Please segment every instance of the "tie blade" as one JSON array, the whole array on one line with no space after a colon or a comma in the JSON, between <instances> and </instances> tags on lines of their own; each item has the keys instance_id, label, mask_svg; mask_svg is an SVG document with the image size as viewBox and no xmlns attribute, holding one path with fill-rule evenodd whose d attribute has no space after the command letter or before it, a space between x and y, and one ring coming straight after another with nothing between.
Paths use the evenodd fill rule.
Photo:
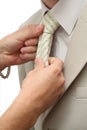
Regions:
<instances>
[{"instance_id":1,"label":"tie blade","mask_svg":"<svg viewBox=\"0 0 87 130\"><path fill-rule=\"evenodd\" d=\"M40 36L37 50L36 57L37 58L42 58L45 64L48 65L48 60L51 48L52 40L53 40L53 36L50 34L47 35L45 32L42 36Z\"/></svg>"},{"instance_id":2,"label":"tie blade","mask_svg":"<svg viewBox=\"0 0 87 130\"><path fill-rule=\"evenodd\" d=\"M51 49L53 37L53 35L56 30L59 26L59 24L55 18L53 18L53 16L48 12L43 18L41 22L41 24L45 25L44 26L44 30L43 34L39 37L38 48L37 49L36 58L42 58L46 65L48 65L48 60Z\"/></svg>"}]
</instances>

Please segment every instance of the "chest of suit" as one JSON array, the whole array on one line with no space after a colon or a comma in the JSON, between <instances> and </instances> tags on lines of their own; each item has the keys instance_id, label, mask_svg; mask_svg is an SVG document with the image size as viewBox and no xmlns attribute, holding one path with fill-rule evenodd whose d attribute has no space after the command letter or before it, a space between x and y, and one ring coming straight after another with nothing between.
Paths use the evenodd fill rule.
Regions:
<instances>
[{"instance_id":1,"label":"chest of suit","mask_svg":"<svg viewBox=\"0 0 87 130\"><path fill-rule=\"evenodd\" d=\"M87 119L87 64L86 64L83 69L79 74L72 84L70 86L66 93L65 93L61 99L56 105L53 109L49 114L45 120L43 126L43 130L87 130L87 121L86 123Z\"/></svg>"},{"instance_id":2,"label":"chest of suit","mask_svg":"<svg viewBox=\"0 0 87 130\"><path fill-rule=\"evenodd\" d=\"M78 21L76 27L75 32L72 39L70 49L69 47L68 55L67 53L64 69L64 73L66 82L65 85L66 92L65 93L61 99L47 117L44 122L43 126L43 130L87 130L87 121L86 123L87 117L87 8L86 10L82 12L81 16Z\"/></svg>"},{"instance_id":3,"label":"chest of suit","mask_svg":"<svg viewBox=\"0 0 87 130\"><path fill-rule=\"evenodd\" d=\"M87 8L85 8L85 9L82 13L77 23L76 28L71 41L69 49L67 53L66 59L64 64L64 68L65 84L65 88L66 90L64 95L54 108L49 114L44 121L43 126L43 130L87 130L87 122L86 124L87 117L86 112L87 114L87 102L86 97L87 99L87 92L86 94L87 88ZM24 65L26 74L30 71L29 70L33 69L33 62L30 62ZM39 23L40 21L40 17L36 22L36 18L40 12L39 13L28 21L27 24L34 23Z\"/></svg>"}]
</instances>

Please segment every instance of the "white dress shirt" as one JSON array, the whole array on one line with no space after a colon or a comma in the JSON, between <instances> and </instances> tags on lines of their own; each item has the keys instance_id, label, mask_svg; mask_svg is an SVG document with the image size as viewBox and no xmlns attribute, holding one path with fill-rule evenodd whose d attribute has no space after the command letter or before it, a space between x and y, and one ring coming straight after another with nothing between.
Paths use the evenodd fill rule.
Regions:
<instances>
[{"instance_id":1,"label":"white dress shirt","mask_svg":"<svg viewBox=\"0 0 87 130\"><path fill-rule=\"evenodd\" d=\"M51 13L58 21L61 26L60 27L56 32L54 36L54 39L52 48L51 52L51 56L58 57L62 60L64 61L65 59L66 54L69 46L70 40L71 40L75 25L79 15L82 9L85 5L86 3L87 5L87 0L61 0L55 5L54 6L50 11L46 6L45 6L43 2L41 2L42 10L42 17L46 11L49 10Z\"/></svg>"}]
</instances>

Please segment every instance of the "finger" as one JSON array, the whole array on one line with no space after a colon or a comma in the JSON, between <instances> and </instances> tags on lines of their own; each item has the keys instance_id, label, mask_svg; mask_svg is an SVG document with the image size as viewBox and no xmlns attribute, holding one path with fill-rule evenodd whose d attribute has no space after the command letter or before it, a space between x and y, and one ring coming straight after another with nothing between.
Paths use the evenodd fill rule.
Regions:
<instances>
[{"instance_id":1,"label":"finger","mask_svg":"<svg viewBox=\"0 0 87 130\"><path fill-rule=\"evenodd\" d=\"M60 78L60 87L64 85L65 81L64 75L62 71L60 75L59 74Z\"/></svg>"},{"instance_id":2,"label":"finger","mask_svg":"<svg viewBox=\"0 0 87 130\"><path fill-rule=\"evenodd\" d=\"M38 44L38 38L34 38L36 39L30 39L25 42L25 46L34 46Z\"/></svg>"},{"instance_id":3,"label":"finger","mask_svg":"<svg viewBox=\"0 0 87 130\"><path fill-rule=\"evenodd\" d=\"M20 54L21 61L22 59L24 61L25 59L26 62L32 60L34 60L36 55L36 53L31 53L33 54Z\"/></svg>"},{"instance_id":4,"label":"finger","mask_svg":"<svg viewBox=\"0 0 87 130\"><path fill-rule=\"evenodd\" d=\"M43 31L43 27L44 29L43 25L28 25L20 29L14 33L16 39L20 41L21 39L21 41L25 41L30 38L34 38L39 36Z\"/></svg>"},{"instance_id":5,"label":"finger","mask_svg":"<svg viewBox=\"0 0 87 130\"><path fill-rule=\"evenodd\" d=\"M48 64L52 64L57 63L61 65L63 67L64 64L62 60L58 58L52 57L50 57L48 62L50 63Z\"/></svg>"},{"instance_id":6,"label":"finger","mask_svg":"<svg viewBox=\"0 0 87 130\"><path fill-rule=\"evenodd\" d=\"M63 77L64 75L62 71L60 75Z\"/></svg>"},{"instance_id":7,"label":"finger","mask_svg":"<svg viewBox=\"0 0 87 130\"><path fill-rule=\"evenodd\" d=\"M37 69L37 70L45 67L45 65L42 59L41 58L37 58L36 60L35 58L35 69Z\"/></svg>"},{"instance_id":8,"label":"finger","mask_svg":"<svg viewBox=\"0 0 87 130\"><path fill-rule=\"evenodd\" d=\"M63 63L60 59L56 58L49 58L49 66L46 67L46 69L47 69L52 73L53 71L54 75L55 73L57 77L58 76L61 74L63 67Z\"/></svg>"},{"instance_id":9,"label":"finger","mask_svg":"<svg viewBox=\"0 0 87 130\"><path fill-rule=\"evenodd\" d=\"M30 46L28 47L24 47L20 49L22 50L20 50L22 54L27 53L35 53L37 49L37 47L35 46Z\"/></svg>"}]
</instances>

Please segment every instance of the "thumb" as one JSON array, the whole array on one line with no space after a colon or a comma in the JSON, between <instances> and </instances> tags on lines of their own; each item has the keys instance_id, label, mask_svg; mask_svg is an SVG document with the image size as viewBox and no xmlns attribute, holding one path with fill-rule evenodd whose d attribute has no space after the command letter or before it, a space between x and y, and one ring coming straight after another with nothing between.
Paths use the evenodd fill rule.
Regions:
<instances>
[{"instance_id":1,"label":"thumb","mask_svg":"<svg viewBox=\"0 0 87 130\"><path fill-rule=\"evenodd\" d=\"M40 69L45 68L45 64L41 58L37 58L36 60L35 58L35 69L39 70Z\"/></svg>"},{"instance_id":2,"label":"thumb","mask_svg":"<svg viewBox=\"0 0 87 130\"><path fill-rule=\"evenodd\" d=\"M44 26L43 28L43 25L28 25L26 26L25 26L17 31L13 33L15 38L20 41L24 41L24 42L28 39L29 39L33 38L38 37L42 34Z\"/></svg>"}]
</instances>

